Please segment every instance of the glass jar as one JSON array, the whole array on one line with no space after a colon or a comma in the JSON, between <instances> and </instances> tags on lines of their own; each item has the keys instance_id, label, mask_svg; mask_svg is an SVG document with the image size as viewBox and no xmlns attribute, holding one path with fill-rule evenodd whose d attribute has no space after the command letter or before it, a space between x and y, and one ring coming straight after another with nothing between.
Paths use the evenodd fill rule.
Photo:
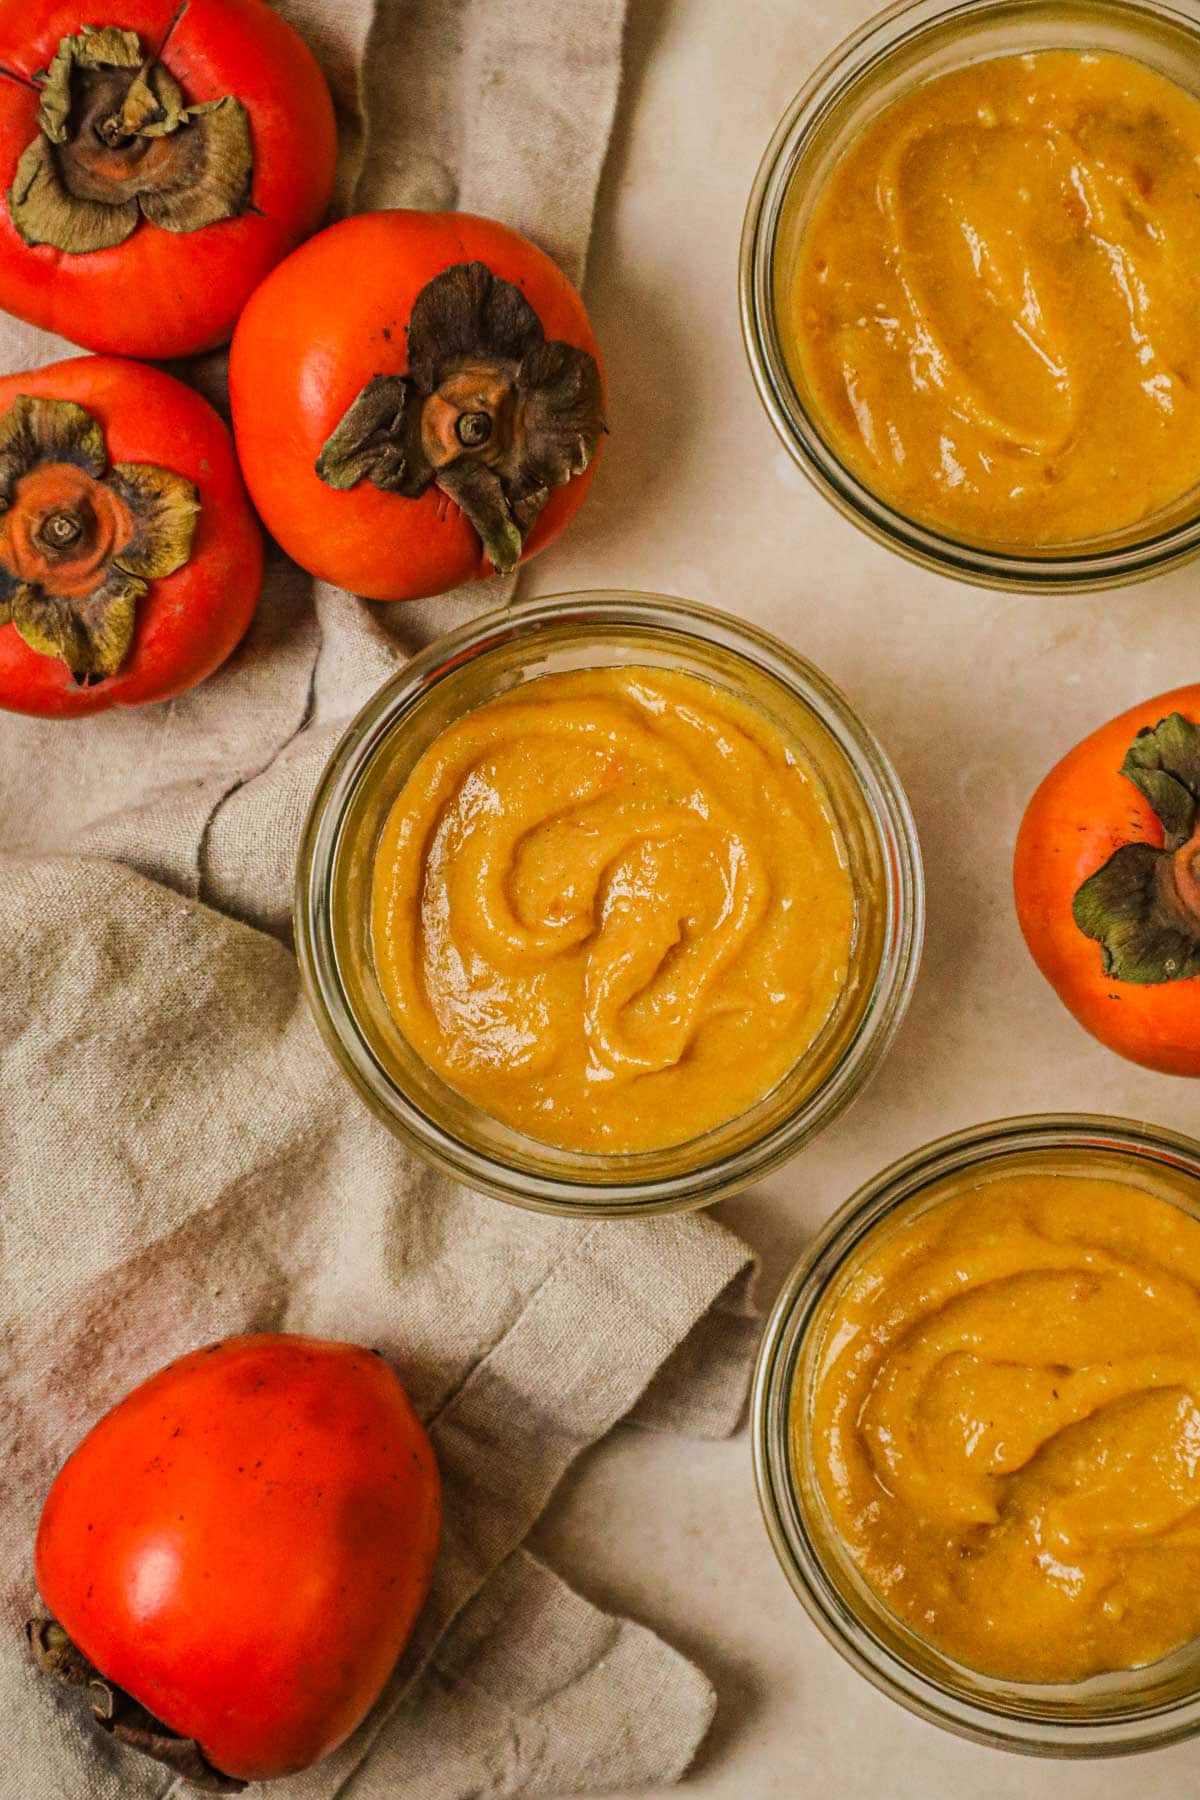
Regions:
<instances>
[{"instance_id":1,"label":"glass jar","mask_svg":"<svg viewBox=\"0 0 1200 1800\"><path fill-rule=\"evenodd\" d=\"M917 84L986 58L1055 49L1115 52L1146 64L1200 97L1200 22L1193 11L1151 0L903 0L871 20L834 50L789 107L762 160L749 201L741 243L740 298L743 333L756 386L772 422L795 461L839 511L875 539L926 568L980 585L1039 593L1092 590L1149 577L1193 557L1200 548L1200 487L1194 488L1162 511L1122 531L1084 542L1023 552L989 548L960 541L897 511L863 484L830 448L789 367L778 324L777 296L790 289L806 228L829 176L853 138L887 106Z\"/></svg>"},{"instance_id":2,"label":"glass jar","mask_svg":"<svg viewBox=\"0 0 1200 1800\"><path fill-rule=\"evenodd\" d=\"M1200 1218L1200 1143L1163 1129L1112 1118L1067 1115L1021 1118L972 1128L918 1150L869 1182L827 1223L786 1282L766 1328L753 1388L753 1446L759 1499L772 1544L797 1595L828 1640L868 1681L916 1714L968 1738L996 1747L1052 1756L1085 1757L1144 1751L1200 1732L1200 1640L1194 1640L1153 1664L1072 1683L1033 1685L998 1680L965 1667L919 1636L890 1611L856 1570L832 1526L807 1441L811 1389L829 1308L853 1274L888 1235L918 1214L998 1173L1100 1175L1144 1190Z\"/></svg>"},{"instance_id":3,"label":"glass jar","mask_svg":"<svg viewBox=\"0 0 1200 1800\"><path fill-rule=\"evenodd\" d=\"M907 802L886 756L843 698L820 673L781 643L732 617L682 601L640 594L586 593L538 600L484 618L435 642L381 689L355 720L334 753L315 794L300 849L296 903L297 952L316 1021L346 1073L379 1116L432 1164L477 1189L535 1209L589 1216L666 1212L707 1204L744 1186L790 1157L858 1093L890 1043L910 999L923 930L923 884L918 842ZM750 1110L684 1144L636 1154L581 1154L537 1143L488 1116L445 1083L410 1047L388 1011L375 972L370 933L370 895L376 848L386 817L419 757L449 724L504 692L551 672L632 664L681 670L732 691L768 717L815 772L841 836L856 896L857 922L848 978L832 1016L799 1064Z\"/></svg>"}]
</instances>

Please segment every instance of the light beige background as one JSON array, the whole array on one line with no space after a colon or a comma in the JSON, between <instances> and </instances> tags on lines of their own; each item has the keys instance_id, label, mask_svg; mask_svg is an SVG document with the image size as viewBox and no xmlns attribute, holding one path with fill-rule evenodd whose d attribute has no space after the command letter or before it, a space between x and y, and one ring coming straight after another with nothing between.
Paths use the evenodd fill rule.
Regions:
<instances>
[{"instance_id":1,"label":"light beige background","mask_svg":"<svg viewBox=\"0 0 1200 1800\"><path fill-rule=\"evenodd\" d=\"M761 151L787 103L819 59L872 9L857 0L838 6L784 0L632 0L627 85L601 200L587 290L611 376L614 436L589 504L568 539L530 569L525 594L614 585L681 594L744 614L779 633L840 683L889 748L914 805L926 857L930 921L924 967L911 1015L885 1069L851 1112L790 1168L720 1211L762 1253L766 1301L816 1225L877 1168L931 1137L973 1122L1028 1110L1081 1109L1129 1114L1200 1134L1200 1086L1139 1071L1096 1046L1071 1020L1026 957L1008 891L1011 845L1025 800L1047 768L1078 738L1126 706L1200 674L1200 568L1108 596L1037 601L980 593L910 569L838 518L789 461L760 408L743 358L736 308L736 259L745 200ZM841 1800L1191 1799L1200 1786L1200 1743L1113 1764L1045 1764L974 1748L910 1718L849 1670L811 1627L776 1564L757 1514L746 1433L727 1444L700 1445L624 1431L590 1458L537 1534L551 1561L595 1600L651 1621L713 1674L722 1700L716 1726L687 1790L694 1800L750 1800L803 1793Z\"/></svg>"}]
</instances>

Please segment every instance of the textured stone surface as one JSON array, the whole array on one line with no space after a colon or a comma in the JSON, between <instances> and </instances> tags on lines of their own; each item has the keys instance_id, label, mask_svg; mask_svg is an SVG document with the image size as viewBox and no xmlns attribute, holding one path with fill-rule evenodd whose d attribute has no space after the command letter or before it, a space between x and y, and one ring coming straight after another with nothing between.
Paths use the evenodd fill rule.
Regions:
<instances>
[{"instance_id":1,"label":"textured stone surface","mask_svg":"<svg viewBox=\"0 0 1200 1800\"><path fill-rule=\"evenodd\" d=\"M1026 957L1008 891L1012 840L1027 796L1050 765L1079 737L1130 704L1187 679L1188 660L1173 647L1194 641L1197 569L1120 593L1040 602L970 590L911 569L841 520L789 462L759 405L745 363L737 317L736 268L743 209L759 157L784 108L818 62L872 8L807 0L636 0L630 15L629 71L591 252L588 295L610 370L614 437L590 501L569 537L530 570L524 594L617 584L677 593L736 611L778 632L840 683L885 742L910 793L924 845L929 889L929 945L912 1012L888 1063L849 1115L770 1183L718 1211L764 1258L762 1298L768 1302L813 1229L867 1177L901 1153L951 1129L1007 1114L1060 1109L1120 1112L1200 1134L1200 1086L1136 1070L1094 1044L1072 1021ZM908 1716L848 1669L809 1623L774 1560L754 1500L748 1436L705 1446L625 1431L589 1459L540 1532L541 1548L594 1600L654 1624L715 1678L721 1701L712 1736L685 1791L696 1800L757 1800L801 1794L844 1800L1125 1800L1190 1798L1200 1766L1200 1743L1104 1766L1037 1763L972 1747Z\"/></svg>"}]
</instances>

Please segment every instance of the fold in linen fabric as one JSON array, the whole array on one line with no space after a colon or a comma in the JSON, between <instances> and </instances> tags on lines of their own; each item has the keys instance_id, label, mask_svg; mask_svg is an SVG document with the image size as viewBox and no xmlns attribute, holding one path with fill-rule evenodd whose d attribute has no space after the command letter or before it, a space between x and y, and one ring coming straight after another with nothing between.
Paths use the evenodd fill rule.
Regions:
<instances>
[{"instance_id":1,"label":"fold in linen fabric","mask_svg":"<svg viewBox=\"0 0 1200 1800\"><path fill-rule=\"evenodd\" d=\"M298 1330L368 1342L395 1364L430 1429L446 1485L447 1530L430 1603L390 1695L344 1751L280 1791L294 1797L404 1793L382 1769L401 1765L425 1689L454 1684L441 1633L495 1608L494 1638L512 1630L506 1653L546 1695L573 1684L608 1715L615 1771L605 1776L591 1725L581 1735L579 1774L562 1787L611 1785L627 1766L626 1720L638 1712L598 1617L574 1646L561 1621L589 1610L542 1574L535 1637L489 1596L571 1461L643 1401L657 1422L671 1418L677 1387L688 1424L719 1433L737 1422L747 1363L721 1340L744 1338L745 1253L728 1232L702 1217L590 1224L519 1213L445 1182L413 1162L367 1112L328 1056L308 1018L293 957L277 942L110 861L6 858L0 866L0 890L16 948L0 996L0 1083L3 1087L4 1253L1 1263L0 1692L7 1698L4 1800L26 1800L29 1767L48 1777L38 1792L92 1800L117 1752L69 1727L52 1695L34 1691L19 1626L33 1600L28 1558L42 1494L66 1454L106 1403L175 1354L240 1329ZM655 1780L687 1761L712 1704L704 1678L647 1634L629 1664L658 1687ZM133 1794L161 1790L125 1756L122 1777ZM399 1722L389 1712L435 1650ZM466 1679L452 1709L460 1718L473 1690ZM598 1647L595 1666L579 1667L586 1642ZM559 1772L569 1767L565 1742L553 1754Z\"/></svg>"},{"instance_id":2,"label":"fold in linen fabric","mask_svg":"<svg viewBox=\"0 0 1200 1800\"><path fill-rule=\"evenodd\" d=\"M377 607L311 581L274 550L258 615L243 649L207 684L169 705L64 725L0 715L0 891L10 950L0 997L0 1653L6 1733L0 1800L94 1800L175 1792L170 1779L79 1724L77 1699L50 1692L29 1664L19 1626L35 1605L30 1552L41 1500L57 1468L101 1410L172 1356L239 1330L295 1330L371 1343L394 1362L432 1434L446 1485L446 1535L429 1607L386 1695L354 1739L317 1769L276 1787L281 1800L475 1800L602 1791L676 1779L695 1752L715 1705L707 1679L646 1628L604 1616L521 1547L570 1462L620 1421L717 1436L737 1425L754 1339L745 1248L706 1217L586 1224L517 1212L454 1186L413 1160L363 1107L327 1055L307 1014L289 944L293 866L300 825L324 759L357 708L428 637L506 599L501 583L413 607ZM340 204L461 206L494 213L536 237L578 278L619 81L622 2L599 0L317 0L290 0L281 8L317 48L334 85L344 128ZM34 367L73 349L0 318L0 368ZM177 371L220 400L224 361L211 357Z\"/></svg>"}]
</instances>

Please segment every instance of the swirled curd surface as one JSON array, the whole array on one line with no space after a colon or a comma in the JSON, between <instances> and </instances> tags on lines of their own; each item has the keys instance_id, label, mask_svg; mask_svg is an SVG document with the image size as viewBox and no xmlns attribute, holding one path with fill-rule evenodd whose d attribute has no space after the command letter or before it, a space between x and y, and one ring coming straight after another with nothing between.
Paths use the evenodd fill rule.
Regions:
<instances>
[{"instance_id":1,"label":"swirled curd surface","mask_svg":"<svg viewBox=\"0 0 1200 1800\"><path fill-rule=\"evenodd\" d=\"M1021 548L1079 541L1131 526L1200 483L1200 102L1156 71L1123 56L1062 51L988 59L924 83L887 108L849 148L819 199L802 245L793 292L783 297L780 326L796 376L830 445L860 479L900 512L970 541Z\"/></svg>"},{"instance_id":2,"label":"swirled curd surface","mask_svg":"<svg viewBox=\"0 0 1200 1800\"><path fill-rule=\"evenodd\" d=\"M1200 1632L1200 1224L1167 1201L1108 1179L1013 1174L941 1203L899 1227L862 1261L827 1314L815 1382L811 1452L834 1526L866 1579L893 1611L938 1648L979 1671L1020 1681L1059 1682L1145 1664ZM808 1430L798 1411L792 1420L798 1455Z\"/></svg>"},{"instance_id":3,"label":"swirled curd surface","mask_svg":"<svg viewBox=\"0 0 1200 1800\"><path fill-rule=\"evenodd\" d=\"M767 718L714 684L677 672L627 666L539 677L450 725L418 762L389 816L376 857L373 905L374 958L385 998L410 1044L446 1081L493 1117L544 1143L585 1152L630 1152L678 1144L737 1115L762 1097L804 1056L832 1012L847 976L855 922L854 894L840 839L813 774Z\"/></svg>"}]
</instances>

